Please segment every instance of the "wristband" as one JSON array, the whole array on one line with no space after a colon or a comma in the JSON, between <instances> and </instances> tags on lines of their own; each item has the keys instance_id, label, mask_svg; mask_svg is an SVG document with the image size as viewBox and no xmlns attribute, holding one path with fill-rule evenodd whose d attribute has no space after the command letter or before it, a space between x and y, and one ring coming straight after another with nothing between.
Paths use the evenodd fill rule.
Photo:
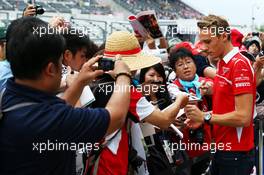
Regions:
<instances>
[{"instance_id":1,"label":"wristband","mask_svg":"<svg viewBox=\"0 0 264 175\"><path fill-rule=\"evenodd\" d=\"M132 78L132 77L131 73L127 72L121 72L115 75L115 80L120 76L124 75L125 76L129 77L130 81Z\"/></svg>"}]
</instances>

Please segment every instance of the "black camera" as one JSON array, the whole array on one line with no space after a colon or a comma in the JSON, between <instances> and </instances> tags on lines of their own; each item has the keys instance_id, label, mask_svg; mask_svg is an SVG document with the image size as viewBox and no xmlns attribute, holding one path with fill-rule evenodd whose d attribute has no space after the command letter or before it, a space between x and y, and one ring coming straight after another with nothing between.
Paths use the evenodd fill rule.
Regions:
<instances>
[{"instance_id":1,"label":"black camera","mask_svg":"<svg viewBox=\"0 0 264 175\"><path fill-rule=\"evenodd\" d=\"M204 132L203 127L200 127L196 129L190 129L189 132L190 139L196 143L203 144L204 140Z\"/></svg>"},{"instance_id":2,"label":"black camera","mask_svg":"<svg viewBox=\"0 0 264 175\"><path fill-rule=\"evenodd\" d=\"M143 164L144 160L144 159L139 156L138 155L137 151L132 147L131 148L129 151L128 157L129 163L133 168L134 170L138 170L136 169L138 168Z\"/></svg>"},{"instance_id":3,"label":"black camera","mask_svg":"<svg viewBox=\"0 0 264 175\"><path fill-rule=\"evenodd\" d=\"M35 7L34 7L36 11L36 15L42 15L45 11L45 9L40 5L35 5Z\"/></svg>"},{"instance_id":4,"label":"black camera","mask_svg":"<svg viewBox=\"0 0 264 175\"><path fill-rule=\"evenodd\" d=\"M115 63L113 59L109 58L108 58L102 57L104 58L100 58L98 62L98 69L105 71L113 70L114 69L114 65Z\"/></svg>"},{"instance_id":5,"label":"black camera","mask_svg":"<svg viewBox=\"0 0 264 175\"><path fill-rule=\"evenodd\" d=\"M255 36L259 37L259 32L252 32L252 36Z\"/></svg>"}]
</instances>

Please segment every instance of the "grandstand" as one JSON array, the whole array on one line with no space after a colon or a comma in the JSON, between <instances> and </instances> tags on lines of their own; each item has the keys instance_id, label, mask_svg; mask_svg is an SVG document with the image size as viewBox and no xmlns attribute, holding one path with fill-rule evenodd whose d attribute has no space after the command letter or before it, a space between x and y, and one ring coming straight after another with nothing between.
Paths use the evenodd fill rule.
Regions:
<instances>
[{"instance_id":1,"label":"grandstand","mask_svg":"<svg viewBox=\"0 0 264 175\"><path fill-rule=\"evenodd\" d=\"M168 0L164 1L156 0L115 0L111 3L116 3L123 7L123 8L128 10L131 14L136 14L141 11L148 10L155 10L159 19L180 19L178 18L188 19L199 18L204 15L192 8L186 4L179 0ZM90 0L76 0L72 1L66 0L43 0L41 1L37 1L36 4L43 6L47 12L66 13L71 13L71 10L74 9L80 10L82 14L98 14L102 15L113 14L110 6L101 5L102 1ZM0 10L7 10L12 11L16 10L21 11L26 7L26 1L22 0L0 0Z\"/></svg>"},{"instance_id":2,"label":"grandstand","mask_svg":"<svg viewBox=\"0 0 264 175\"><path fill-rule=\"evenodd\" d=\"M63 16L67 21L80 28L82 25L84 29L89 28L90 34L89 32L90 37L98 43L102 43L107 35L113 31L118 30L126 30L133 31L127 19L128 15L135 14L141 11L148 10L155 10L158 19L164 35L168 37L167 30L168 26L172 26L179 25L179 23L184 24L188 21L195 25L195 20L200 18L204 15L183 2L179 0L40 0L36 0L35 4L41 5L45 9L45 13L39 17L48 22L52 16ZM7 25L12 20L21 16L24 9L27 5L27 0L0 0L0 25Z\"/></svg>"},{"instance_id":3,"label":"grandstand","mask_svg":"<svg viewBox=\"0 0 264 175\"><path fill-rule=\"evenodd\" d=\"M36 4L40 5L47 10L45 11L48 12L67 13L71 13L71 9L77 9L81 11L81 13L86 14L97 14L97 13L105 15L107 14L111 14L112 13L109 7L105 7L98 4L95 0L85 1L66 1L68 0L62 1L49 1L43 0L45 1L37 1ZM23 11L27 4L24 0L0 0L0 9L3 10L14 10Z\"/></svg>"},{"instance_id":4,"label":"grandstand","mask_svg":"<svg viewBox=\"0 0 264 175\"><path fill-rule=\"evenodd\" d=\"M168 19L170 20L182 18L185 19L190 19L194 18L197 19L202 17L204 15L192 8L186 4L179 0L169 0L165 1L157 0L116 0L114 1L130 11L134 14L136 14L141 11L150 10L155 10L159 19Z\"/></svg>"}]
</instances>

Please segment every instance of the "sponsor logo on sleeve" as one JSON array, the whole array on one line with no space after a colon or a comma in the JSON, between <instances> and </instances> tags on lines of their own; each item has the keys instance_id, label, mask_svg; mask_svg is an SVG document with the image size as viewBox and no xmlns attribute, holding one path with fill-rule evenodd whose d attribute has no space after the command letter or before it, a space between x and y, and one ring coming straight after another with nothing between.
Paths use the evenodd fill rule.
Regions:
<instances>
[{"instance_id":1,"label":"sponsor logo on sleeve","mask_svg":"<svg viewBox=\"0 0 264 175\"><path fill-rule=\"evenodd\" d=\"M242 82L240 83L236 83L235 86L238 87L250 87L252 85L248 82Z\"/></svg>"}]
</instances>

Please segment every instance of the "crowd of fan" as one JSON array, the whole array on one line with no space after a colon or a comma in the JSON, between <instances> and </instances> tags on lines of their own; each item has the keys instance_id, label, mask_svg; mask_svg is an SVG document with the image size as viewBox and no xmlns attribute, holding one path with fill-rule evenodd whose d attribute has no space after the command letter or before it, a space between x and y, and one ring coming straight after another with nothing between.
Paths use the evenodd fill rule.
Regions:
<instances>
[{"instance_id":1,"label":"crowd of fan","mask_svg":"<svg viewBox=\"0 0 264 175\"><path fill-rule=\"evenodd\" d=\"M202 14L186 4L179 0L173 1L171 0L166 2L154 0L155 1L145 0L136 1L134 0L115 0L117 3L127 9L134 14L136 14L139 12L149 10L155 10L157 14L158 19L165 19L170 20L182 18L185 19L198 19L204 15ZM83 14L107 15L113 14L110 7L103 5L99 4L94 0L90 0L89 3L85 1L81 1L77 0L78 1L55 1L49 2L51 1L38 1L35 5L39 5L44 8L46 12L50 12L55 13L55 12L64 13L71 13L73 8L79 10ZM0 0L0 9L5 10L12 10L18 9L19 11L23 11L26 4L23 0L5 0L7 1Z\"/></svg>"},{"instance_id":2,"label":"crowd of fan","mask_svg":"<svg viewBox=\"0 0 264 175\"><path fill-rule=\"evenodd\" d=\"M142 175L149 174L186 174L199 175L210 171L212 175L232 174L249 175L252 171L253 166L258 166L255 161L254 130L257 125L257 116L254 112L256 95L257 93L257 105L263 103L264 93L263 69L264 61L263 49L264 33L250 33L244 36L236 29L229 30L229 23L224 19L214 15L205 16L198 23L200 41L196 43L182 42L169 46L164 37L159 38L159 47L153 38L144 38L126 31L112 32L103 45L98 46L80 31L65 25L62 17L54 17L49 25L60 31L76 31L74 32L53 33L47 32L41 36L34 29L48 29L48 24L36 17L27 17L35 13L34 9L28 9L22 18L12 21L7 30L1 29L0 34L0 108L0 174L84 174L113 175L138 174ZM51 144L57 143L71 144L91 143L95 148L87 152L87 147L81 150L48 150L44 143ZM213 27L224 28L224 32L214 34L204 30ZM192 144L201 145L199 149L173 147L182 144L188 145ZM88 99L94 99L88 102L83 102L83 95ZM161 50L167 50L167 57L161 54ZM215 144L214 148L207 145ZM87 97L87 88L90 93Z\"/></svg>"},{"instance_id":3,"label":"crowd of fan","mask_svg":"<svg viewBox=\"0 0 264 175\"><path fill-rule=\"evenodd\" d=\"M203 15L199 12L194 9L183 2L179 0L160 1L156 0L151 1L149 0L114 0L121 5L125 8L132 12L133 14L137 14L139 12L149 10L155 10L157 14L158 19L165 19L170 20L182 18L185 19L200 19Z\"/></svg>"}]
</instances>

